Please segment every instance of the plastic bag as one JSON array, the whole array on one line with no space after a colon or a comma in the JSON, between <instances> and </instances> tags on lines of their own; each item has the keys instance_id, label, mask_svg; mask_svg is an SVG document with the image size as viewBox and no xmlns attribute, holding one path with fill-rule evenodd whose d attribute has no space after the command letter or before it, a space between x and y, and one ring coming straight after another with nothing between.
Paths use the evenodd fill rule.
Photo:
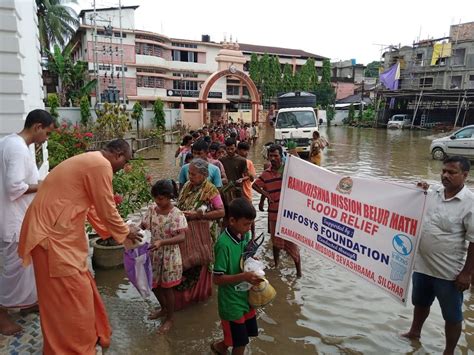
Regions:
<instances>
[{"instance_id":1,"label":"plastic bag","mask_svg":"<svg viewBox=\"0 0 474 355\"><path fill-rule=\"evenodd\" d=\"M264 276L265 274L264 269L264 265L262 262L251 257L248 257L244 262L244 272L253 272L258 276Z\"/></svg>"},{"instance_id":2,"label":"plastic bag","mask_svg":"<svg viewBox=\"0 0 474 355\"><path fill-rule=\"evenodd\" d=\"M148 249L150 245L147 233L143 233L145 234L141 243L138 245L124 251L124 265L127 277L144 299L150 296L152 292L152 282L153 280L151 258Z\"/></svg>"}]
</instances>

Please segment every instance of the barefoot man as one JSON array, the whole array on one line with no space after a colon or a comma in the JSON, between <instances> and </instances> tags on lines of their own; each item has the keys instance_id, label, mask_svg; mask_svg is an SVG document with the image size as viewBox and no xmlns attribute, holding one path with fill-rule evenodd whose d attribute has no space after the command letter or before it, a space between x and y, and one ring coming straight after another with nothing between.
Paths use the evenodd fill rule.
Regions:
<instances>
[{"instance_id":1,"label":"barefoot man","mask_svg":"<svg viewBox=\"0 0 474 355\"><path fill-rule=\"evenodd\" d=\"M424 218L420 242L412 279L413 284L412 301L414 308L414 315L410 330L402 336L413 339L420 338L422 327L430 312L430 307L436 297L438 299L445 322L445 355L453 354L461 333L463 317L462 308L464 291L469 288L474 268L474 194L464 185L470 169L470 163L465 157L449 157L444 161L441 176L441 181L443 186L430 194L430 201Z\"/></svg>"},{"instance_id":2,"label":"barefoot man","mask_svg":"<svg viewBox=\"0 0 474 355\"><path fill-rule=\"evenodd\" d=\"M264 196L268 199L268 226L272 242L275 267L278 267L279 261L280 250L284 250L290 255L294 262L297 274L297 277L301 277L302 273L301 268L301 261L299 248L296 244L276 236L276 225L278 213L279 203L282 185L283 163L282 161L283 155L282 147L273 143L268 149L268 158L271 164L269 168L263 171L261 175L254 181L252 188L257 192Z\"/></svg>"},{"instance_id":3,"label":"barefoot man","mask_svg":"<svg viewBox=\"0 0 474 355\"><path fill-rule=\"evenodd\" d=\"M54 354L75 354L92 355L96 353L96 343L106 348L110 343L111 331L106 312L94 281L88 269L87 263L88 247L85 235L85 224L86 218L103 239L112 236L117 242L122 243L127 239L132 242L140 238L136 234L137 230L131 231L121 218L116 208L112 186L113 173L122 169L131 158L131 149L127 142L122 139L112 140L102 151L84 153L66 160L54 168L46 178L26 213L20 235L19 254L25 264L33 262L36 282L45 355Z\"/></svg>"},{"instance_id":4,"label":"barefoot man","mask_svg":"<svg viewBox=\"0 0 474 355\"><path fill-rule=\"evenodd\" d=\"M37 297L33 266L24 267L21 260L18 256L18 244L21 226L25 214L38 188L39 182L39 175L33 155L28 146L34 143L41 144L46 141L50 133L54 128L54 118L46 111L38 109L30 112L26 118L23 130L19 133L12 134L0 140L0 264L0 334L7 335L12 335L21 331L21 327L10 319L7 312L7 308L20 308L26 310L36 309Z\"/></svg>"}]
</instances>

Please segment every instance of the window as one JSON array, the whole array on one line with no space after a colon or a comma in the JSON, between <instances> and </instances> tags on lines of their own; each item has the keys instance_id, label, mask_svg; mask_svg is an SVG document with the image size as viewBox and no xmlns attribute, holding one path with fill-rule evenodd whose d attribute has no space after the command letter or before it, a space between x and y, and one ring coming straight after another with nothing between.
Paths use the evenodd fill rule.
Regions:
<instances>
[{"instance_id":1,"label":"window","mask_svg":"<svg viewBox=\"0 0 474 355\"><path fill-rule=\"evenodd\" d=\"M114 37L120 37L120 32L114 32ZM127 37L126 33L122 32L122 38L126 38Z\"/></svg>"},{"instance_id":2,"label":"window","mask_svg":"<svg viewBox=\"0 0 474 355\"><path fill-rule=\"evenodd\" d=\"M450 88L453 89L461 89L462 87L462 76L451 76L451 81Z\"/></svg>"},{"instance_id":3,"label":"window","mask_svg":"<svg viewBox=\"0 0 474 355\"><path fill-rule=\"evenodd\" d=\"M293 128L308 127L312 127L316 126L315 115L313 111L295 111L293 112L282 112L278 114L276 124L276 128Z\"/></svg>"},{"instance_id":4,"label":"window","mask_svg":"<svg viewBox=\"0 0 474 355\"><path fill-rule=\"evenodd\" d=\"M460 48L458 49L454 49L452 54L452 64L455 65L464 65L465 51L466 51L465 48Z\"/></svg>"},{"instance_id":5,"label":"window","mask_svg":"<svg viewBox=\"0 0 474 355\"><path fill-rule=\"evenodd\" d=\"M193 62L197 63L198 61L198 55L196 52L177 50L173 50L172 53L172 60L174 61L187 62Z\"/></svg>"},{"instance_id":6,"label":"window","mask_svg":"<svg viewBox=\"0 0 474 355\"><path fill-rule=\"evenodd\" d=\"M250 96L248 88L245 86L243 86L243 90L242 95L245 96Z\"/></svg>"},{"instance_id":7,"label":"window","mask_svg":"<svg viewBox=\"0 0 474 355\"><path fill-rule=\"evenodd\" d=\"M433 85L433 78L420 78L419 81L419 87L421 88L425 88L432 87Z\"/></svg>"},{"instance_id":8,"label":"window","mask_svg":"<svg viewBox=\"0 0 474 355\"><path fill-rule=\"evenodd\" d=\"M164 74L165 72L164 70L160 69L153 68L149 68L137 67L136 70L137 73L142 72L151 73Z\"/></svg>"},{"instance_id":9,"label":"window","mask_svg":"<svg viewBox=\"0 0 474 355\"><path fill-rule=\"evenodd\" d=\"M173 89L176 90L182 90L197 91L198 89L198 82L194 81L184 80L174 80L173 83Z\"/></svg>"},{"instance_id":10,"label":"window","mask_svg":"<svg viewBox=\"0 0 474 355\"><path fill-rule=\"evenodd\" d=\"M474 89L474 75L469 75L469 79L468 88L470 89Z\"/></svg>"},{"instance_id":11,"label":"window","mask_svg":"<svg viewBox=\"0 0 474 355\"><path fill-rule=\"evenodd\" d=\"M187 43L173 42L170 44L174 47L193 48L197 48L197 44Z\"/></svg>"},{"instance_id":12,"label":"window","mask_svg":"<svg viewBox=\"0 0 474 355\"><path fill-rule=\"evenodd\" d=\"M165 42L162 38L151 35L137 34L135 36L136 39L141 39L153 41L162 43L166 43Z\"/></svg>"},{"instance_id":13,"label":"window","mask_svg":"<svg viewBox=\"0 0 474 355\"><path fill-rule=\"evenodd\" d=\"M155 77L143 76L137 76L137 87L159 88L164 88L164 80L160 78Z\"/></svg>"},{"instance_id":14,"label":"window","mask_svg":"<svg viewBox=\"0 0 474 355\"><path fill-rule=\"evenodd\" d=\"M197 78L198 76L198 74L196 73L192 73L188 72L184 73L180 73L174 72L173 75L175 77L192 78Z\"/></svg>"},{"instance_id":15,"label":"window","mask_svg":"<svg viewBox=\"0 0 474 355\"><path fill-rule=\"evenodd\" d=\"M122 70L121 66L116 66L115 69L117 71L121 71ZM124 72L127 72L128 69L125 65L124 68Z\"/></svg>"},{"instance_id":16,"label":"window","mask_svg":"<svg viewBox=\"0 0 474 355\"><path fill-rule=\"evenodd\" d=\"M163 56L163 52L161 47L153 44L143 43L136 43L135 48L136 55L137 54L153 56L161 57Z\"/></svg>"},{"instance_id":17,"label":"window","mask_svg":"<svg viewBox=\"0 0 474 355\"><path fill-rule=\"evenodd\" d=\"M198 103L196 102L185 102L183 103L184 109L198 109Z\"/></svg>"},{"instance_id":18,"label":"window","mask_svg":"<svg viewBox=\"0 0 474 355\"><path fill-rule=\"evenodd\" d=\"M416 56L415 61L415 65L418 65L423 66L423 53L417 53Z\"/></svg>"},{"instance_id":19,"label":"window","mask_svg":"<svg viewBox=\"0 0 474 355\"><path fill-rule=\"evenodd\" d=\"M99 70L103 70L107 71L111 70L111 66L109 65L107 65L99 64L98 68Z\"/></svg>"},{"instance_id":20,"label":"window","mask_svg":"<svg viewBox=\"0 0 474 355\"><path fill-rule=\"evenodd\" d=\"M474 132L474 128L468 128L459 132L455 135L456 137L456 139L461 139L470 138L473 136Z\"/></svg>"},{"instance_id":21,"label":"window","mask_svg":"<svg viewBox=\"0 0 474 355\"><path fill-rule=\"evenodd\" d=\"M227 95L235 96L239 96L240 94L239 90L239 86L234 86L228 85L227 88Z\"/></svg>"}]
</instances>

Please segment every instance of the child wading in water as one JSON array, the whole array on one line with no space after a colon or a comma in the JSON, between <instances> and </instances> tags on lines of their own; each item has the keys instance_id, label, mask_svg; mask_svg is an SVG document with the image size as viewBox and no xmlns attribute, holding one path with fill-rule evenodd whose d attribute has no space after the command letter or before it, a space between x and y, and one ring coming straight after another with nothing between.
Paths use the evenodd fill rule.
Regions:
<instances>
[{"instance_id":1,"label":"child wading in water","mask_svg":"<svg viewBox=\"0 0 474 355\"><path fill-rule=\"evenodd\" d=\"M172 199L177 197L177 187L175 182L171 180L160 180L153 185L151 192L156 203L149 207L141 223L142 228L150 230L152 237L150 251L152 255L153 281L153 291L157 298L161 306L161 310L152 313L148 319L156 319L162 317L166 317L157 333L163 334L169 331L173 324L174 302L175 304L173 288L181 283L182 273L182 262L180 250L178 243L184 241L187 224L184 214L172 204Z\"/></svg>"},{"instance_id":2,"label":"child wading in water","mask_svg":"<svg viewBox=\"0 0 474 355\"><path fill-rule=\"evenodd\" d=\"M241 256L251 239L250 230L256 216L256 212L251 202L244 198L236 198L229 204L228 211L229 225L218 239L215 245L215 261L213 273L213 281L218 287L218 309L224 336L222 341L210 344L214 354L226 354L228 348L232 347L232 355L244 355L246 346L249 342L249 337L254 337L258 335L258 329L255 310L248 304L248 291L236 290L235 286L244 281L257 285L264 280L253 272L242 272L241 267Z\"/></svg>"}]
</instances>

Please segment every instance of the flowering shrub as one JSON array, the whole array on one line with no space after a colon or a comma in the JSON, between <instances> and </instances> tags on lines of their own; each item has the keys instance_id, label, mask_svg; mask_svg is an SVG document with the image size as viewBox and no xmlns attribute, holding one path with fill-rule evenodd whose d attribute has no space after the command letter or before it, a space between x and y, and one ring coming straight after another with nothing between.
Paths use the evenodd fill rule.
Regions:
<instances>
[{"instance_id":1,"label":"flowering shrub","mask_svg":"<svg viewBox=\"0 0 474 355\"><path fill-rule=\"evenodd\" d=\"M128 217L128 215L139 210L143 205L150 202L152 198L150 193L151 187L151 176L147 174L143 160L134 160L127 164L124 169L115 174L113 180L114 199L120 214L124 219Z\"/></svg>"},{"instance_id":2,"label":"flowering shrub","mask_svg":"<svg viewBox=\"0 0 474 355\"><path fill-rule=\"evenodd\" d=\"M78 125L69 126L65 122L58 128L52 132L48 140L48 152L50 168L53 168L63 161L75 155L84 153L87 149L94 136L92 132L83 132Z\"/></svg>"}]
</instances>

